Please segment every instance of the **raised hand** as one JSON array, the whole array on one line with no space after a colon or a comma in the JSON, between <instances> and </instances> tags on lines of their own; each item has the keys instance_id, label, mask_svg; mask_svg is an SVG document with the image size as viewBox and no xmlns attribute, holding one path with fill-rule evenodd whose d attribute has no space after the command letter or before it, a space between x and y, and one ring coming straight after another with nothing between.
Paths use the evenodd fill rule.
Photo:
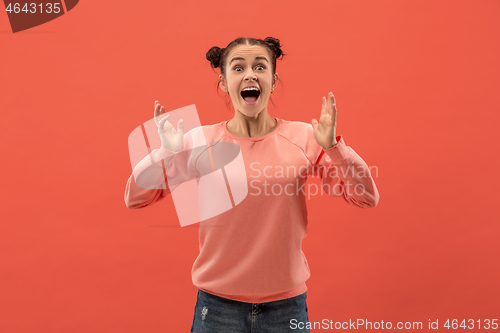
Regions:
<instances>
[{"instance_id":1,"label":"raised hand","mask_svg":"<svg viewBox=\"0 0 500 333\"><path fill-rule=\"evenodd\" d=\"M331 91L328 96L328 101L323 95L322 101L322 105L321 114L318 122L316 119L312 119L312 123L314 135L317 143L325 149L329 149L338 143L336 140L336 117L337 113L336 104L334 96Z\"/></svg>"},{"instance_id":2,"label":"raised hand","mask_svg":"<svg viewBox=\"0 0 500 333\"><path fill-rule=\"evenodd\" d=\"M155 122L158 127L158 132L163 146L167 149L173 152L177 152L181 149L183 142L184 128L184 124L183 119L179 119L177 126L177 130L167 121L171 114L165 115L165 110L164 106L161 106L158 101L155 101L154 118Z\"/></svg>"}]
</instances>

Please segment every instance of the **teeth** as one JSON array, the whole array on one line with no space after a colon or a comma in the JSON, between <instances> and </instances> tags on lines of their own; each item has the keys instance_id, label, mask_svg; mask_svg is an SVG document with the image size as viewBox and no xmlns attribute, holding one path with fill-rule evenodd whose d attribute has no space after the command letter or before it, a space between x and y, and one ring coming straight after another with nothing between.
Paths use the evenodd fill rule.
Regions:
<instances>
[{"instance_id":1,"label":"teeth","mask_svg":"<svg viewBox=\"0 0 500 333\"><path fill-rule=\"evenodd\" d=\"M246 88L245 88L241 91L254 90L259 91L259 89L255 87L248 87Z\"/></svg>"}]
</instances>

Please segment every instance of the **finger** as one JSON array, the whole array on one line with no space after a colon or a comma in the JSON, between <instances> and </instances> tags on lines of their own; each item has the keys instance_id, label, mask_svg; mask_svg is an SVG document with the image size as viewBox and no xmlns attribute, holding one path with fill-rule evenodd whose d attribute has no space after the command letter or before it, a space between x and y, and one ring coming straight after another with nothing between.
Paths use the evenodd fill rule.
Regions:
<instances>
[{"instance_id":1,"label":"finger","mask_svg":"<svg viewBox=\"0 0 500 333\"><path fill-rule=\"evenodd\" d=\"M334 96L332 92L332 102L331 100L332 108L332 118L335 124L336 120L337 109L336 106L336 101Z\"/></svg>"},{"instance_id":2,"label":"finger","mask_svg":"<svg viewBox=\"0 0 500 333\"><path fill-rule=\"evenodd\" d=\"M328 99L328 108L327 106L328 111L327 111L329 115L333 117L333 93L331 92L329 92Z\"/></svg>"},{"instance_id":3,"label":"finger","mask_svg":"<svg viewBox=\"0 0 500 333\"><path fill-rule=\"evenodd\" d=\"M326 100L324 96L322 98L322 104L321 115L324 115L326 112L326 107L325 109L326 101Z\"/></svg>"},{"instance_id":4,"label":"finger","mask_svg":"<svg viewBox=\"0 0 500 333\"><path fill-rule=\"evenodd\" d=\"M155 118L159 116L159 111L160 105L157 103L155 103L154 116Z\"/></svg>"},{"instance_id":5,"label":"finger","mask_svg":"<svg viewBox=\"0 0 500 333\"><path fill-rule=\"evenodd\" d=\"M312 119L312 123L311 121L313 128L314 132L317 128L318 126L318 121L316 119Z\"/></svg>"},{"instance_id":6,"label":"finger","mask_svg":"<svg viewBox=\"0 0 500 333\"><path fill-rule=\"evenodd\" d=\"M170 115L171 114L168 114L160 120L158 124L159 129L163 130L164 123L169 119Z\"/></svg>"},{"instance_id":7,"label":"finger","mask_svg":"<svg viewBox=\"0 0 500 333\"><path fill-rule=\"evenodd\" d=\"M183 119L180 119L178 122L177 126L177 130L179 134L184 135L184 123Z\"/></svg>"},{"instance_id":8,"label":"finger","mask_svg":"<svg viewBox=\"0 0 500 333\"><path fill-rule=\"evenodd\" d=\"M332 125L335 132L337 120L337 114L335 106L334 108L334 112L332 117L332 121L333 125Z\"/></svg>"},{"instance_id":9,"label":"finger","mask_svg":"<svg viewBox=\"0 0 500 333\"><path fill-rule=\"evenodd\" d=\"M156 113L156 117L158 117L158 119L161 119L161 116L164 112L164 107L160 104L158 103L155 108Z\"/></svg>"},{"instance_id":10,"label":"finger","mask_svg":"<svg viewBox=\"0 0 500 333\"><path fill-rule=\"evenodd\" d=\"M337 113L336 102L334 97L332 94L332 124L334 139L336 139L336 129L337 117Z\"/></svg>"},{"instance_id":11,"label":"finger","mask_svg":"<svg viewBox=\"0 0 500 333\"><path fill-rule=\"evenodd\" d=\"M334 95L330 92L328 93L328 97L327 110L329 115L331 116L333 112L332 105L332 95Z\"/></svg>"},{"instance_id":12,"label":"finger","mask_svg":"<svg viewBox=\"0 0 500 333\"><path fill-rule=\"evenodd\" d=\"M166 112L165 111L165 107L163 106L161 106L159 113L160 118L163 118L164 117Z\"/></svg>"}]
</instances>

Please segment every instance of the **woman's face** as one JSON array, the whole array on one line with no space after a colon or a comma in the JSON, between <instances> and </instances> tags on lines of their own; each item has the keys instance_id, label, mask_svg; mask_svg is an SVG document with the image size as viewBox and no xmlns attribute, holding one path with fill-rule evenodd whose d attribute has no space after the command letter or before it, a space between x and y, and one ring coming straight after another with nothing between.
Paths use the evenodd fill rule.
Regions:
<instances>
[{"instance_id":1,"label":"woman's face","mask_svg":"<svg viewBox=\"0 0 500 333\"><path fill-rule=\"evenodd\" d=\"M221 88L228 91L235 110L249 117L254 117L267 108L268 101L272 90L275 88L278 74L275 74L273 78L270 56L268 50L262 46L254 45L238 45L232 49L226 59L226 76L221 84ZM242 90L248 86L257 87L260 93L255 101L256 92L247 92L242 94ZM220 79L224 79L221 74ZM245 99L242 97L249 95Z\"/></svg>"}]
</instances>

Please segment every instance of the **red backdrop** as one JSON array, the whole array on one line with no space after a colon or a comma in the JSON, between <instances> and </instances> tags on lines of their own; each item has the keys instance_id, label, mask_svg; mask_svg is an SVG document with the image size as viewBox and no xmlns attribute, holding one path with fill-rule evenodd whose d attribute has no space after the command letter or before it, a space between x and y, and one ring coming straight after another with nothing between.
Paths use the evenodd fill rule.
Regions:
<instances>
[{"instance_id":1,"label":"red backdrop","mask_svg":"<svg viewBox=\"0 0 500 333\"><path fill-rule=\"evenodd\" d=\"M2 154L0 248L0 332L187 332L191 325L197 290L191 283L191 267L198 253L198 225L180 228L171 197L144 209L128 210L123 200L125 186L131 171L127 142L129 132L152 117L155 99L171 110L195 103L202 123L211 124L232 118L221 91L216 92L218 69L214 73L204 55L213 46L223 47L239 36L280 38L286 56L276 64L281 80L268 107L272 116L308 122L319 115L322 97L333 91L337 102L338 133L370 166L378 168L375 177L381 200L375 209L357 209L339 198L318 195L309 199L309 229L303 247L313 275L307 282L310 320L342 322L363 319L375 322L422 322L426 332L429 320L439 320L440 330L447 319L482 320L500 318L498 194L498 155L500 48L500 3L496 0L468 1L461 0L268 2L141 1L82 1L71 12L45 24L13 35L5 12L0 12L0 105Z\"/></svg>"}]
</instances>

